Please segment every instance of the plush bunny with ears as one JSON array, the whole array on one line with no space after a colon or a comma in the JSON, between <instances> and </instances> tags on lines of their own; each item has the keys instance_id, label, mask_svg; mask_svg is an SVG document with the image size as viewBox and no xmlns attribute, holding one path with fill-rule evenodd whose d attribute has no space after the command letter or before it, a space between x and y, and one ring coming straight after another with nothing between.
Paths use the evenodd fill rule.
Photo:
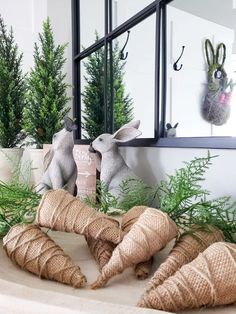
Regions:
<instances>
[{"instance_id":1,"label":"plush bunny with ears","mask_svg":"<svg viewBox=\"0 0 236 314\"><path fill-rule=\"evenodd\" d=\"M123 126L113 134L105 133L99 136L92 142L89 151L96 154L94 156L97 168L100 173L100 180L104 182L107 186L109 192L115 196L119 196L119 186L123 180L132 177L137 177L128 166L125 162L118 149L118 143L124 143L134 139L142 134L140 130L138 130L140 123L139 119L126 124Z\"/></svg>"}]
</instances>

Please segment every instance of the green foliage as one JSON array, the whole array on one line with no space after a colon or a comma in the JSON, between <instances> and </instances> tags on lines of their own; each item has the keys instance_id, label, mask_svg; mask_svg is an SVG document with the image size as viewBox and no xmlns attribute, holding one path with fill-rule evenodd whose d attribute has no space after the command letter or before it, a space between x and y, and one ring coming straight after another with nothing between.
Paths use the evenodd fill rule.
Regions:
<instances>
[{"instance_id":1,"label":"green foliage","mask_svg":"<svg viewBox=\"0 0 236 314\"><path fill-rule=\"evenodd\" d=\"M21 70L23 54L19 54L17 45L15 42L12 27L9 33L3 20L0 15L0 146L4 148L11 148L16 146L21 139L20 133L21 129L23 109L25 104L25 78Z\"/></svg>"},{"instance_id":2,"label":"green foliage","mask_svg":"<svg viewBox=\"0 0 236 314\"><path fill-rule=\"evenodd\" d=\"M175 175L169 175L167 180L162 180L159 185L158 192L159 203L161 210L165 212L175 221L180 221L185 213L189 214L191 210L200 204L201 206L204 204L206 196L209 195L209 191L203 189L199 183L204 180L204 174L211 164L211 160L217 156L210 156L209 151L207 157L199 158L195 158L189 162L184 162L185 166L175 171Z\"/></svg>"},{"instance_id":3,"label":"green foliage","mask_svg":"<svg viewBox=\"0 0 236 314\"><path fill-rule=\"evenodd\" d=\"M175 175L169 176L167 181L161 181L158 190L160 209L168 214L175 222L181 230L188 232L194 225L203 228L208 224L219 228L224 234L227 241L234 242L233 234L236 233L236 203L232 202L229 197L222 197L211 200L206 199L210 194L210 192L202 188L199 183L204 180L204 174L211 164L211 160L217 156L212 156L208 153L207 157L193 159L189 162L185 162L185 167L179 169L175 171Z\"/></svg>"},{"instance_id":4,"label":"green foliage","mask_svg":"<svg viewBox=\"0 0 236 314\"><path fill-rule=\"evenodd\" d=\"M67 96L67 88L70 86L64 82L66 76L62 71L66 60L64 56L66 45L61 45L55 46L55 42L49 18L43 24L43 32L39 34L39 39L40 47L36 42L34 49L34 68L31 72L28 81L27 104L24 111L24 122L23 126L26 133L31 136L40 149L44 143L51 143L53 134L59 131L63 126L63 118L65 117L69 110L66 105L69 99Z\"/></svg>"},{"instance_id":5,"label":"green foliage","mask_svg":"<svg viewBox=\"0 0 236 314\"><path fill-rule=\"evenodd\" d=\"M192 224L197 225L204 228L206 224L214 226L221 230L224 234L226 241L232 242L236 243L236 239L233 234L236 234L236 202L232 202L230 197L220 197L211 201L205 202L204 206L200 206L196 207L196 208L192 214L191 220Z\"/></svg>"},{"instance_id":6,"label":"green foliage","mask_svg":"<svg viewBox=\"0 0 236 314\"><path fill-rule=\"evenodd\" d=\"M2 238L6 235L10 228L16 224L23 223L32 223L35 218L36 209L42 196L32 191L32 187L29 187L28 182L28 178L30 177L31 167L31 163L19 164L15 165L13 162L14 173L12 181L9 183L5 183L0 180L0 238Z\"/></svg>"},{"instance_id":7,"label":"green foliage","mask_svg":"<svg viewBox=\"0 0 236 314\"><path fill-rule=\"evenodd\" d=\"M118 203L118 199L110 193L109 194L108 189L104 182L97 180L96 187L96 193L94 193L88 196L84 199L84 202L88 205L96 209L101 212L105 213L109 213L110 209L112 208L116 208L116 207Z\"/></svg>"},{"instance_id":8,"label":"green foliage","mask_svg":"<svg viewBox=\"0 0 236 314\"><path fill-rule=\"evenodd\" d=\"M144 205L151 206L155 200L156 196L156 189L150 186L145 183L140 179L130 178L121 182L119 198L115 197L109 192L107 187L103 181L97 180L96 189L97 191L91 195L87 196L84 201L88 205L98 210L98 211L106 213L110 215L117 214L121 214L126 212L134 206ZM123 199L120 202L119 199Z\"/></svg>"},{"instance_id":9,"label":"green foliage","mask_svg":"<svg viewBox=\"0 0 236 314\"><path fill-rule=\"evenodd\" d=\"M84 77L86 83L82 95L82 99L85 107L83 113L83 118L82 129L85 131L83 135L87 138L93 139L106 131L104 128L104 113L105 109L104 104L104 71L105 53L104 48L101 48L87 57L88 61L83 63L86 73ZM124 124L130 122L133 118L133 102L129 95L125 93L125 85L123 81L125 63L119 57L119 48L117 44L113 47L112 57L113 79L113 85L108 79L108 86L107 90L108 98L108 104L112 103L111 102L111 88L113 88L114 94L114 118L113 116L114 124L114 130L119 129ZM110 121L111 112L108 105L107 115L108 121ZM99 38L96 33L96 42Z\"/></svg>"},{"instance_id":10,"label":"green foliage","mask_svg":"<svg viewBox=\"0 0 236 314\"><path fill-rule=\"evenodd\" d=\"M144 206L155 206L156 198L157 197L156 192L156 188L146 184L143 180L134 178L129 178L121 183L120 188L120 193L121 201L118 205L118 208L120 208L125 211L127 211L131 208L135 206L143 205Z\"/></svg>"}]
</instances>

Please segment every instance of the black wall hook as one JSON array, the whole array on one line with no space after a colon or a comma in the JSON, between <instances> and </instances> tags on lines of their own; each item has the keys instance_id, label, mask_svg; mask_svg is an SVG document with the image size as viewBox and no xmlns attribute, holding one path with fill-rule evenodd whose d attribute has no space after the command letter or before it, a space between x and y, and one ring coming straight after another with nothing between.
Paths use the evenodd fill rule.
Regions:
<instances>
[{"instance_id":1,"label":"black wall hook","mask_svg":"<svg viewBox=\"0 0 236 314\"><path fill-rule=\"evenodd\" d=\"M178 67L178 63L183 55L185 47L186 46L182 46L182 50L181 54L177 60L173 65L173 69L176 71L180 71L182 69L183 65L182 63L180 66L181 67Z\"/></svg>"},{"instance_id":2,"label":"black wall hook","mask_svg":"<svg viewBox=\"0 0 236 314\"><path fill-rule=\"evenodd\" d=\"M128 30L127 33L127 38L123 48L121 49L120 54L120 59L122 60L126 60L128 56L128 52L127 51L124 55L124 50L128 42L130 33L130 30Z\"/></svg>"}]
</instances>

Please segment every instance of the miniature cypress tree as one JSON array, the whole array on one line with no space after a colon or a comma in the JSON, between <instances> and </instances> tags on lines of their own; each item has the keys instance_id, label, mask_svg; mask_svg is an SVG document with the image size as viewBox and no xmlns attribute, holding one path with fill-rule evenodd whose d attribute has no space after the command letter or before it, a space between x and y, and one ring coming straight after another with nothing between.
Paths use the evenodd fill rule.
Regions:
<instances>
[{"instance_id":1,"label":"miniature cypress tree","mask_svg":"<svg viewBox=\"0 0 236 314\"><path fill-rule=\"evenodd\" d=\"M104 125L104 69L105 53L104 48L101 48L88 56L88 61L83 63L86 71L84 78L86 84L82 96L82 100L84 105L82 127L84 131L84 137L92 139L105 132ZM113 70L113 81L114 101L113 108L114 130L119 129L124 124L130 122L133 118L133 102L129 95L125 93L125 85L123 80L125 63L120 58L118 45L116 44L114 47L112 56L113 60L112 64ZM110 95L111 85L108 81L108 103L110 103ZM100 39L96 33L96 40ZM108 110L108 120L109 116L109 107Z\"/></svg>"},{"instance_id":2,"label":"miniature cypress tree","mask_svg":"<svg viewBox=\"0 0 236 314\"><path fill-rule=\"evenodd\" d=\"M34 68L29 75L28 82L27 103L24 112L24 129L33 139L38 148L41 148L44 143L52 143L52 138L54 133L59 131L63 126L63 119L70 109L66 105L69 99L67 96L67 88L70 86L64 82L66 74L63 74L63 66L66 60L64 56L66 45L61 45L55 46L55 42L51 25L49 18L43 23L43 32L39 34L39 39L40 47L36 42L34 49Z\"/></svg>"},{"instance_id":3,"label":"miniature cypress tree","mask_svg":"<svg viewBox=\"0 0 236 314\"><path fill-rule=\"evenodd\" d=\"M21 67L23 54L18 52L18 47L15 42L12 27L9 32L1 16L0 17L0 146L4 148L13 148L18 144L21 138L20 134L21 128L23 108L25 104L25 78L22 72Z\"/></svg>"}]
</instances>

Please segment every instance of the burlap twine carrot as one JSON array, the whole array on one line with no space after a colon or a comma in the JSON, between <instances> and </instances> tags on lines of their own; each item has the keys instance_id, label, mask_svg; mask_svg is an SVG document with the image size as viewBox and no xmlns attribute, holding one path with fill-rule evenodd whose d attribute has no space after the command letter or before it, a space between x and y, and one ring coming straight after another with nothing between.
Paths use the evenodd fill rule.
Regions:
<instances>
[{"instance_id":1,"label":"burlap twine carrot","mask_svg":"<svg viewBox=\"0 0 236 314\"><path fill-rule=\"evenodd\" d=\"M147 207L148 206L136 206L132 208L131 208L127 213L123 215L121 223L121 229L127 233L129 232L132 226L137 220L142 213L144 212ZM149 275L150 274L153 262L153 257L152 257L146 261L144 261L135 265L134 269L135 275L137 279L142 280L146 279Z\"/></svg>"},{"instance_id":2,"label":"burlap twine carrot","mask_svg":"<svg viewBox=\"0 0 236 314\"><path fill-rule=\"evenodd\" d=\"M223 242L219 242L213 244L209 247L195 259L190 263L183 266L172 276L165 280L163 284L150 291L138 304L138 306L152 308L167 311L175 312L186 309L199 308L203 306L213 306L231 304L236 302L236 245Z\"/></svg>"},{"instance_id":3,"label":"burlap twine carrot","mask_svg":"<svg viewBox=\"0 0 236 314\"><path fill-rule=\"evenodd\" d=\"M174 222L170 219L168 215L156 209L151 208L147 208L140 216L138 220L133 225L130 231L124 237L121 243L115 248L109 261L102 269L102 273L94 284L92 284L90 288L95 289L104 286L110 278L124 271L128 267L135 265L142 261L148 260L155 253L165 247L167 243L177 235L177 228Z\"/></svg>"},{"instance_id":4,"label":"burlap twine carrot","mask_svg":"<svg viewBox=\"0 0 236 314\"><path fill-rule=\"evenodd\" d=\"M60 247L41 230L38 226L32 225L16 225L10 229L10 230L3 240L3 245L9 258L15 263L23 269L35 274L39 277L57 281L78 288L82 286L86 283L86 277L80 272L80 267L74 264L69 256L66 255Z\"/></svg>"},{"instance_id":5,"label":"burlap twine carrot","mask_svg":"<svg viewBox=\"0 0 236 314\"><path fill-rule=\"evenodd\" d=\"M112 242L116 244L122 240L124 234L120 228L119 223L115 220L110 218L104 214L98 212L94 209L86 205L77 198L74 197L65 190L59 189L60 190L49 191L43 195L37 211L35 223L39 226L49 228L53 230L61 231L80 234L97 239L100 239Z\"/></svg>"},{"instance_id":6,"label":"burlap twine carrot","mask_svg":"<svg viewBox=\"0 0 236 314\"><path fill-rule=\"evenodd\" d=\"M222 232L218 229L212 226L206 226L206 230L197 229L190 234L185 234L181 235L170 252L166 260L162 263L149 282L147 286L147 292L161 284L169 277L173 275L180 267L190 262L197 257L199 253L204 251L208 247L215 242L224 241L224 236Z\"/></svg>"},{"instance_id":7,"label":"burlap twine carrot","mask_svg":"<svg viewBox=\"0 0 236 314\"><path fill-rule=\"evenodd\" d=\"M100 271L108 262L116 245L111 242L103 241L99 239L95 239L91 237L85 237L92 256L93 256L99 267ZM122 230L126 233L128 232L133 224L144 211L147 207L145 206L137 206L130 209L124 216L123 214L121 225L122 223ZM152 259L148 261L143 263L139 263L139 264L135 266L135 271L137 278L141 279L145 279L148 275L151 267Z\"/></svg>"},{"instance_id":8,"label":"burlap twine carrot","mask_svg":"<svg viewBox=\"0 0 236 314\"><path fill-rule=\"evenodd\" d=\"M86 237L86 240L92 256L93 256L99 267L100 272L101 271L103 267L107 264L111 257L113 251L116 245L114 243L97 239L95 239L91 237Z\"/></svg>"}]
</instances>

